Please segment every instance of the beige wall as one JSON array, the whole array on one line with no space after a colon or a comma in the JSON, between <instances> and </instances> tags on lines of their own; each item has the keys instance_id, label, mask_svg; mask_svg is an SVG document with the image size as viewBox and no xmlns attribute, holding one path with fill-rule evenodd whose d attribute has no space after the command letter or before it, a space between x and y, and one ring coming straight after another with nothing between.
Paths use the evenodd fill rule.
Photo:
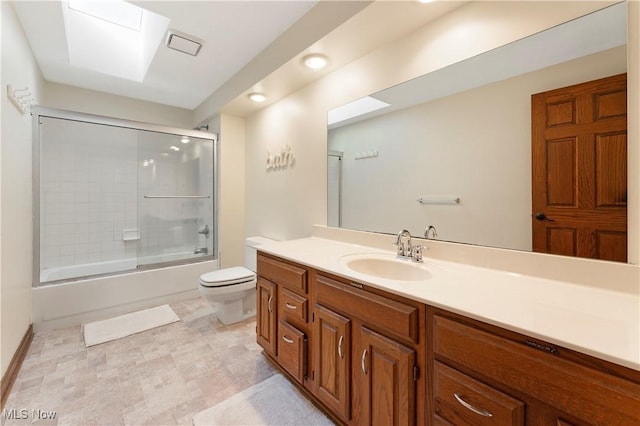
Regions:
<instances>
[{"instance_id":1,"label":"beige wall","mask_svg":"<svg viewBox=\"0 0 640 426\"><path fill-rule=\"evenodd\" d=\"M1 370L3 376L31 321L32 311L32 191L31 116L18 111L9 100L5 91L7 84L22 88L28 86L37 99L41 99L43 80L29 46L10 3L0 1L1 15L2 64L1 81L2 92L1 101L2 107L0 196L2 200L0 218L0 282L1 304Z\"/></svg>"},{"instance_id":2,"label":"beige wall","mask_svg":"<svg viewBox=\"0 0 640 426\"><path fill-rule=\"evenodd\" d=\"M309 235L312 223L326 224L326 111L371 93L556 25L600 8L604 5L593 2L471 2L437 21L401 40L388 44L274 104L246 118L247 234L260 234L278 239L288 239ZM276 151L286 144L291 146L297 160L293 168L276 172L267 172L264 167L267 151ZM630 97L637 96L638 84L630 81ZM637 185L630 193L630 199L639 198ZM632 167L638 169L638 156L636 152ZM638 225L629 231L638 238ZM630 24L637 27L638 23L630 18Z\"/></svg>"},{"instance_id":3,"label":"beige wall","mask_svg":"<svg viewBox=\"0 0 640 426\"><path fill-rule=\"evenodd\" d=\"M218 225L219 235L220 268L244 265L245 209L245 169L244 165L245 151L245 124L244 119L223 114L218 118L216 123L210 123L210 130L219 133L219 175L220 180L219 191L219 221Z\"/></svg>"},{"instance_id":4,"label":"beige wall","mask_svg":"<svg viewBox=\"0 0 640 426\"><path fill-rule=\"evenodd\" d=\"M138 121L188 129L193 128L193 111L185 109L105 93L51 82L45 82L43 96L40 105L52 108Z\"/></svg>"}]
</instances>

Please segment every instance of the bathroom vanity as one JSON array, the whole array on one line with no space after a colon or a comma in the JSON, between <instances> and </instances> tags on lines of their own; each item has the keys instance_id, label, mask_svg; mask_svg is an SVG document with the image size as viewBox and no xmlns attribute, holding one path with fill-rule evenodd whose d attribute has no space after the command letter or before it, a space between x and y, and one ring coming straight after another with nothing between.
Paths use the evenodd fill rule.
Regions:
<instances>
[{"instance_id":1,"label":"bathroom vanity","mask_svg":"<svg viewBox=\"0 0 640 426\"><path fill-rule=\"evenodd\" d=\"M361 245L313 237L264 246L258 254L257 340L268 357L318 405L338 423L382 425L636 425L640 420L640 377L637 292L610 291L425 258L422 264L397 263L394 252ZM608 323L595 323L605 318L597 311L619 311Z\"/></svg>"}]
</instances>

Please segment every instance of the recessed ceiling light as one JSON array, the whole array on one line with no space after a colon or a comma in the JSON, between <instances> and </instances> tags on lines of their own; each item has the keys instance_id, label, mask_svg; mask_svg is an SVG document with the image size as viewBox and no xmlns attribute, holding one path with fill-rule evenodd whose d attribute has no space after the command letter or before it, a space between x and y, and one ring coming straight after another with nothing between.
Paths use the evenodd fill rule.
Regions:
<instances>
[{"instance_id":1,"label":"recessed ceiling light","mask_svg":"<svg viewBox=\"0 0 640 426\"><path fill-rule=\"evenodd\" d=\"M265 101L266 100L266 96L264 94L256 92L252 93L251 93L248 95L249 99L253 101L253 102L260 103Z\"/></svg>"},{"instance_id":2,"label":"recessed ceiling light","mask_svg":"<svg viewBox=\"0 0 640 426\"><path fill-rule=\"evenodd\" d=\"M182 142L180 143L186 144L190 142L190 138L186 136L182 136L180 140Z\"/></svg>"},{"instance_id":3,"label":"recessed ceiling light","mask_svg":"<svg viewBox=\"0 0 640 426\"><path fill-rule=\"evenodd\" d=\"M172 150L177 152L180 151L180 148L176 146L172 145L173 146L168 147Z\"/></svg>"},{"instance_id":4,"label":"recessed ceiling light","mask_svg":"<svg viewBox=\"0 0 640 426\"><path fill-rule=\"evenodd\" d=\"M421 3L425 4L433 2L435 0L417 0Z\"/></svg>"},{"instance_id":5,"label":"recessed ceiling light","mask_svg":"<svg viewBox=\"0 0 640 426\"><path fill-rule=\"evenodd\" d=\"M319 54L310 54L303 57L302 61L305 66L306 67L313 70L318 70L324 68L328 63L328 59L325 55Z\"/></svg>"}]
</instances>

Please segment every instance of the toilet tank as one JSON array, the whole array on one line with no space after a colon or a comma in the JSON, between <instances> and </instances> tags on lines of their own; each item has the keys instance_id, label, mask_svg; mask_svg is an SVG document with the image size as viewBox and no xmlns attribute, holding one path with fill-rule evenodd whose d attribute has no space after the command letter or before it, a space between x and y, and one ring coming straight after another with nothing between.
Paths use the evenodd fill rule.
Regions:
<instances>
[{"instance_id":1,"label":"toilet tank","mask_svg":"<svg viewBox=\"0 0 640 426\"><path fill-rule=\"evenodd\" d=\"M245 243L245 259L244 266L252 271L256 272L257 268L257 250L260 246L268 244L277 242L278 241L259 236L255 236L246 238Z\"/></svg>"}]
</instances>

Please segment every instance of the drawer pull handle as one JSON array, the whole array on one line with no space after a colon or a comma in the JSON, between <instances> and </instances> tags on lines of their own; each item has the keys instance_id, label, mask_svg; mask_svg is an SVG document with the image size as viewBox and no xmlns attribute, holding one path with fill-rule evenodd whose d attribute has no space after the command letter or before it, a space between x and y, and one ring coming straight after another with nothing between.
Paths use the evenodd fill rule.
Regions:
<instances>
[{"instance_id":1,"label":"drawer pull handle","mask_svg":"<svg viewBox=\"0 0 640 426\"><path fill-rule=\"evenodd\" d=\"M493 415L491 412L477 408L465 401L458 393L454 393L454 396L457 401L463 406L473 412L482 416L487 417L492 417Z\"/></svg>"},{"instance_id":2,"label":"drawer pull handle","mask_svg":"<svg viewBox=\"0 0 640 426\"><path fill-rule=\"evenodd\" d=\"M287 304L285 304L287 308L293 310L297 310L297 306L291 304L287 302L285 303Z\"/></svg>"},{"instance_id":3,"label":"drawer pull handle","mask_svg":"<svg viewBox=\"0 0 640 426\"><path fill-rule=\"evenodd\" d=\"M365 374L366 376L367 372L366 360L367 356L367 349L364 349L361 360L361 369L364 375Z\"/></svg>"},{"instance_id":4,"label":"drawer pull handle","mask_svg":"<svg viewBox=\"0 0 640 426\"><path fill-rule=\"evenodd\" d=\"M344 336L341 336L338 343L338 354L341 359L343 359L344 358L343 347Z\"/></svg>"},{"instance_id":5,"label":"drawer pull handle","mask_svg":"<svg viewBox=\"0 0 640 426\"><path fill-rule=\"evenodd\" d=\"M289 344L293 344L294 342L293 340L289 338L285 335L284 334L282 338L283 340L284 341Z\"/></svg>"},{"instance_id":6,"label":"drawer pull handle","mask_svg":"<svg viewBox=\"0 0 640 426\"><path fill-rule=\"evenodd\" d=\"M271 306L272 301L272 297L270 294L268 301L268 311L271 312L272 312L272 304Z\"/></svg>"}]
</instances>

